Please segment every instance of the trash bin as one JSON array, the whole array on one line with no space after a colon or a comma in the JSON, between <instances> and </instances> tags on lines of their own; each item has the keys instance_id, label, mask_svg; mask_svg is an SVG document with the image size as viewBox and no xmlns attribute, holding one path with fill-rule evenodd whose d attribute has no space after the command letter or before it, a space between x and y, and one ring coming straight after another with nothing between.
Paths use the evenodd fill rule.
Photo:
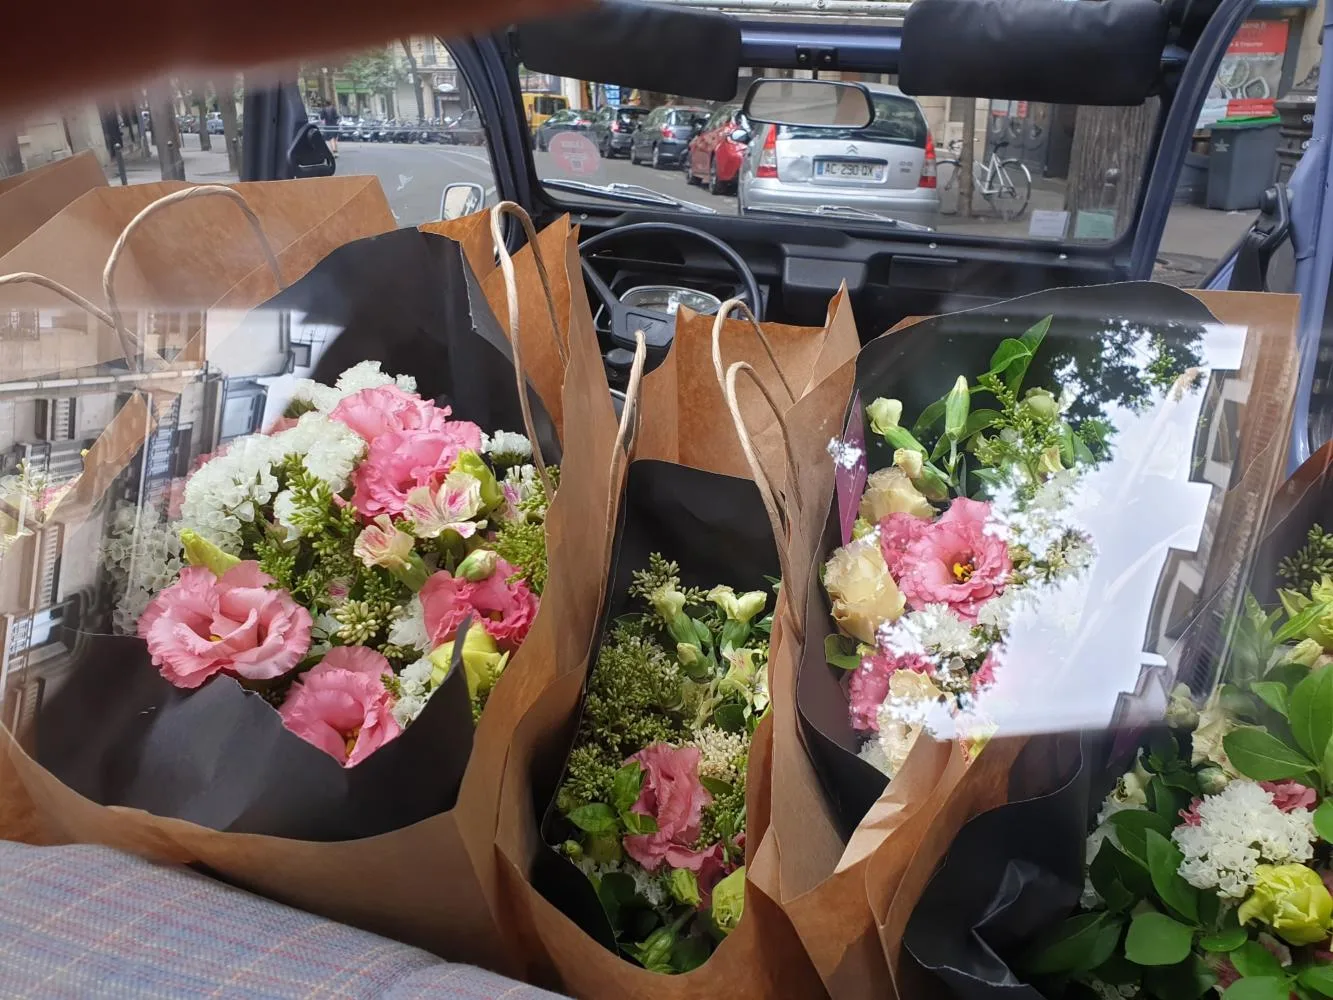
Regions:
<instances>
[{"instance_id":1,"label":"trash bin","mask_svg":"<svg viewBox=\"0 0 1333 1000\"><path fill-rule=\"evenodd\" d=\"M1209 165L1206 205L1210 209L1238 210L1258 208L1264 191L1272 184L1279 133L1279 117L1273 116L1259 119L1222 119L1211 126Z\"/></svg>"}]
</instances>

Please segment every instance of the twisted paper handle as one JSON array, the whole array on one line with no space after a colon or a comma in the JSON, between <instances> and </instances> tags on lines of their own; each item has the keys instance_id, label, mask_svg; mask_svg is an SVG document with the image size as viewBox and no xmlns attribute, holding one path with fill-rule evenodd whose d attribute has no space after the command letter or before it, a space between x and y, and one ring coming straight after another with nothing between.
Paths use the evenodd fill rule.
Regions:
<instances>
[{"instance_id":1,"label":"twisted paper handle","mask_svg":"<svg viewBox=\"0 0 1333 1000\"><path fill-rule=\"evenodd\" d=\"M720 338L723 326L731 311L740 311L749 322L784 388L791 403L796 403L796 396L780 367L770 340L756 319L748 304L741 298L732 298L723 303L719 308L712 329L712 357L716 377L720 387L725 383L725 373L721 357Z\"/></svg>"}]
</instances>

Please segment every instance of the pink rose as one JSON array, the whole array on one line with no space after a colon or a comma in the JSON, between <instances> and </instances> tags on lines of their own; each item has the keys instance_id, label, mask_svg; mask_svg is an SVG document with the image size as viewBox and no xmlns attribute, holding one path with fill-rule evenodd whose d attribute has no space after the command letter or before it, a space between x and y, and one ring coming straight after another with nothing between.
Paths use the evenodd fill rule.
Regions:
<instances>
[{"instance_id":1,"label":"pink rose","mask_svg":"<svg viewBox=\"0 0 1333 1000\"><path fill-rule=\"evenodd\" d=\"M512 651L520 645L536 615L539 602L515 568L502 559L497 559L494 571L483 581L472 582L444 571L437 572L430 577L420 592L426 627L434 646L451 640L464 619L470 617L484 626L502 651Z\"/></svg>"},{"instance_id":2,"label":"pink rose","mask_svg":"<svg viewBox=\"0 0 1333 1000\"><path fill-rule=\"evenodd\" d=\"M966 622L975 622L979 607L1004 589L1012 569L1006 543L984 530L990 510L988 503L958 497L937 522L922 524L899 557L900 574L895 574L900 589L911 607L918 610L931 603L944 603Z\"/></svg>"},{"instance_id":3,"label":"pink rose","mask_svg":"<svg viewBox=\"0 0 1333 1000\"><path fill-rule=\"evenodd\" d=\"M1177 812L1185 826L1200 826L1202 823L1202 818L1199 812L1199 808L1203 800L1198 797L1194 797L1187 808Z\"/></svg>"},{"instance_id":4,"label":"pink rose","mask_svg":"<svg viewBox=\"0 0 1333 1000\"><path fill-rule=\"evenodd\" d=\"M451 410L447 407L441 408L413 393L408 393L394 385L384 385L377 387L364 389L344 397L330 413L330 417L346 425L368 442L389 433L445 430Z\"/></svg>"},{"instance_id":5,"label":"pink rose","mask_svg":"<svg viewBox=\"0 0 1333 1000\"><path fill-rule=\"evenodd\" d=\"M973 675L971 683L971 691L974 696L994 684L996 666L994 652L989 652L978 671Z\"/></svg>"},{"instance_id":6,"label":"pink rose","mask_svg":"<svg viewBox=\"0 0 1333 1000\"><path fill-rule=\"evenodd\" d=\"M917 655L897 655L890 653L881 652L862 658L860 665L849 677L849 708L853 730L864 732L878 732L878 711L888 694L890 680L895 672L901 669L907 669L922 673L930 672L931 664Z\"/></svg>"},{"instance_id":7,"label":"pink rose","mask_svg":"<svg viewBox=\"0 0 1333 1000\"><path fill-rule=\"evenodd\" d=\"M655 833L623 837L623 845L627 853L646 870L654 871L664 862L673 868L688 868L698 874L704 867L710 851L695 851L692 846L698 840L703 808L712 803L712 796L702 784L697 773L702 753L695 747L676 748L664 743L654 744L631 756L626 762L636 761L643 767L643 782L639 797L630 811L654 818L658 828Z\"/></svg>"},{"instance_id":8,"label":"pink rose","mask_svg":"<svg viewBox=\"0 0 1333 1000\"><path fill-rule=\"evenodd\" d=\"M402 731L392 713L393 699L383 681L393 675L387 659L377 652L361 645L332 648L321 662L301 676L293 685L279 711L286 729L337 759L344 767L352 767L398 736Z\"/></svg>"},{"instance_id":9,"label":"pink rose","mask_svg":"<svg viewBox=\"0 0 1333 1000\"><path fill-rule=\"evenodd\" d=\"M403 513L409 492L419 487L438 485L452 468L460 453L466 450L480 451L483 435L477 425L466 422L447 422L441 429L390 432L372 439L366 459L358 466L355 475L355 490L352 503L362 516L369 519L381 514L397 515Z\"/></svg>"},{"instance_id":10,"label":"pink rose","mask_svg":"<svg viewBox=\"0 0 1333 1000\"><path fill-rule=\"evenodd\" d=\"M1272 797L1274 805L1284 814L1299 808L1314 809L1318 797L1313 789L1294 781L1287 780L1278 782L1270 781L1259 781L1260 787L1269 792Z\"/></svg>"},{"instance_id":11,"label":"pink rose","mask_svg":"<svg viewBox=\"0 0 1333 1000\"><path fill-rule=\"evenodd\" d=\"M284 590L268 588L276 581L259 570L257 562L247 561L232 567L220 579L205 567L184 567L177 581L154 597L138 622L138 632L164 677L180 688L195 688L220 671L253 680L266 680L281 676L296 666L309 650L312 616Z\"/></svg>"}]
</instances>

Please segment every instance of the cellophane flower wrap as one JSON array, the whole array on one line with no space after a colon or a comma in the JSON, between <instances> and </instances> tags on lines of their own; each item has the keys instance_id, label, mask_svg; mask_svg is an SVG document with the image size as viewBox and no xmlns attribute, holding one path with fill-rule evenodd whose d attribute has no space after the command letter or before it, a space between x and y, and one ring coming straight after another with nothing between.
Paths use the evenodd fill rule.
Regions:
<instances>
[{"instance_id":1,"label":"cellophane flower wrap","mask_svg":"<svg viewBox=\"0 0 1333 1000\"><path fill-rule=\"evenodd\" d=\"M102 556L118 588L117 626L144 639L155 666L176 687L191 689L226 676L269 701L289 731L352 768L412 725L450 670L457 632L469 621L460 656L476 715L532 624L546 577L544 518L549 498L532 464L532 444L517 432L484 430L417 394L411 377L390 377L369 361L346 371L333 387L302 380L280 419L263 432L236 438L202 460L174 489L167 519L130 505L118 512Z\"/></svg>"},{"instance_id":2,"label":"cellophane flower wrap","mask_svg":"<svg viewBox=\"0 0 1333 1000\"><path fill-rule=\"evenodd\" d=\"M1018 969L1054 998L1089 989L1100 995L1168 997L1201 995L1211 989L1227 998L1315 997L1333 995L1333 799L1333 560L1333 538L1316 524L1303 548L1282 561L1278 606L1266 609L1251 595L1235 624L1224 679L1201 703L1183 683L1171 693L1164 729L1143 743L1096 812L1085 855L1086 883L1078 911L1029 947Z\"/></svg>"},{"instance_id":3,"label":"cellophane flower wrap","mask_svg":"<svg viewBox=\"0 0 1333 1000\"><path fill-rule=\"evenodd\" d=\"M768 707L768 650L773 600L765 591L737 592L723 581L707 590L682 586L677 565L654 552L646 569L635 574L631 595L642 608L611 623L591 673L583 714L555 805L571 834L560 850L591 879L623 954L650 971L664 973L686 973L704 963L717 945L741 920L744 899L747 771L751 737Z\"/></svg>"}]
</instances>

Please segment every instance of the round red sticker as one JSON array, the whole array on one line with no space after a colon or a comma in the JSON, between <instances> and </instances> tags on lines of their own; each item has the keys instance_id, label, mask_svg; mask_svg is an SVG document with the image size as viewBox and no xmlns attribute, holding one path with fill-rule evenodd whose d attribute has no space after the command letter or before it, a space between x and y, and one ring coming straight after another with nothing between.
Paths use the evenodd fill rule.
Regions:
<instances>
[{"instance_id":1,"label":"round red sticker","mask_svg":"<svg viewBox=\"0 0 1333 1000\"><path fill-rule=\"evenodd\" d=\"M599 167L600 154L595 144L587 137L574 132L562 132L553 137L549 144L549 150L556 164L567 174L578 176L595 174Z\"/></svg>"}]
</instances>

